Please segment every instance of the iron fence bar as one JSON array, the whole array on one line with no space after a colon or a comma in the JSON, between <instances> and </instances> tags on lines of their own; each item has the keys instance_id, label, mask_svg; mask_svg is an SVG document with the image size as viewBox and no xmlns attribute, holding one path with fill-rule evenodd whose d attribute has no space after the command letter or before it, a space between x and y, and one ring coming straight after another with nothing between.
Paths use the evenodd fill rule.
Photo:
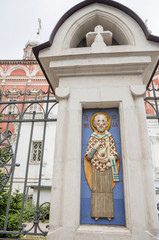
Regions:
<instances>
[{"instance_id":1,"label":"iron fence bar","mask_svg":"<svg viewBox=\"0 0 159 240\"><path fill-rule=\"evenodd\" d=\"M159 117L159 113L157 101L156 97L157 99L156 95L156 91L155 90L153 81L152 80L153 91L155 104L156 109L156 113L157 117Z\"/></svg>"},{"instance_id":2,"label":"iron fence bar","mask_svg":"<svg viewBox=\"0 0 159 240\"><path fill-rule=\"evenodd\" d=\"M9 124L11 122L8 122L6 127L5 134L4 132L5 140L8 136L8 132ZM8 179L5 179L7 180L3 183L4 185L3 184L2 188L0 188L0 192L1 192L8 182ZM2 163L2 166L6 166L4 167L9 166L11 167L10 172L12 172L12 166L13 168L12 164L5 164L3 165ZM11 113L9 113L9 120L11 116ZM1 168L1 163L0 166Z\"/></svg>"},{"instance_id":3,"label":"iron fence bar","mask_svg":"<svg viewBox=\"0 0 159 240\"><path fill-rule=\"evenodd\" d=\"M155 112L156 114L156 110L153 104L146 99L143 100L150 105L153 109Z\"/></svg>"},{"instance_id":4,"label":"iron fence bar","mask_svg":"<svg viewBox=\"0 0 159 240\"><path fill-rule=\"evenodd\" d=\"M8 199L6 213L5 221L4 226L4 231L8 230L7 229L8 218L10 205L11 195L13 183L13 180L15 168L16 158L18 147L19 140L20 136L21 126L22 122L19 123L18 131L17 140L16 142L15 153L13 157L12 165L13 169L11 176L10 186L8 195ZM20 117L21 119L23 115L24 105L25 104L23 103L21 112ZM26 93L27 87L27 86L26 84L25 91L23 98L24 103L25 102Z\"/></svg>"},{"instance_id":5,"label":"iron fence bar","mask_svg":"<svg viewBox=\"0 0 159 240\"><path fill-rule=\"evenodd\" d=\"M0 120L0 124L2 122L6 123L4 122L12 122L10 123L14 122L12 123L20 122L18 123L25 122L44 122L57 121L57 118L53 118L55 119L24 119L10 120Z\"/></svg>"},{"instance_id":6,"label":"iron fence bar","mask_svg":"<svg viewBox=\"0 0 159 240\"><path fill-rule=\"evenodd\" d=\"M14 171L15 165L16 160L15 162L15 155L13 157L12 165L11 167L13 170L11 174L11 178L10 183L11 181L8 195L8 200L7 205L6 214L4 226L4 228L5 232L7 228L8 218L9 211L11 196L11 194L13 182ZM19 133L20 127L19 125L17 140L19 141ZM17 144L18 146L17 142L16 145L15 153L16 155L17 149ZM18 124L21 125L21 124L22 123Z\"/></svg>"},{"instance_id":7,"label":"iron fence bar","mask_svg":"<svg viewBox=\"0 0 159 240\"><path fill-rule=\"evenodd\" d=\"M5 166L12 166L12 164L5 164Z\"/></svg>"},{"instance_id":8,"label":"iron fence bar","mask_svg":"<svg viewBox=\"0 0 159 240\"><path fill-rule=\"evenodd\" d=\"M0 161L0 167L5 169L6 173L7 174L4 174L0 180L1 185L0 188L0 193L3 190L6 185L7 184L12 172L14 164L13 161L13 156L14 156L10 142L6 136L7 135L5 135L0 131L1 144L0 142L1 146L2 144L2 149L6 147L7 147L8 151L8 155L6 151L7 157L8 157L7 162L4 162L2 161L3 157ZM6 167L9 165L10 166L10 170L9 171ZM11 161L11 164L8 164L9 161Z\"/></svg>"},{"instance_id":9,"label":"iron fence bar","mask_svg":"<svg viewBox=\"0 0 159 240\"><path fill-rule=\"evenodd\" d=\"M29 144L28 153L26 166L25 179L23 191L23 196L22 203L21 212L20 219L19 230L21 231L23 230L22 221L23 217L24 205L26 193L27 182L28 178L29 164L31 150L31 146L33 134L34 122L32 122L31 127L30 137ZM34 110L33 115L33 120L35 117L36 112Z\"/></svg>"},{"instance_id":10,"label":"iron fence bar","mask_svg":"<svg viewBox=\"0 0 159 240\"><path fill-rule=\"evenodd\" d=\"M159 124L159 109L158 102L157 102L159 99L159 97L156 96L156 92L158 92L159 90L159 88L156 89L154 85L154 83L152 79L151 81L151 89L149 85L147 88L147 91L150 92L154 93L153 94L153 97L146 97L144 100L145 102L151 106L154 111L154 114L150 115L147 115L146 118L149 119L157 119Z\"/></svg>"},{"instance_id":11,"label":"iron fence bar","mask_svg":"<svg viewBox=\"0 0 159 240\"><path fill-rule=\"evenodd\" d=\"M3 88L3 89L0 99L0 110L1 108L1 107L3 99L5 89L5 85Z\"/></svg>"},{"instance_id":12,"label":"iron fence bar","mask_svg":"<svg viewBox=\"0 0 159 240\"><path fill-rule=\"evenodd\" d=\"M42 146L42 150L40 162L39 178L38 186L37 195L36 211L36 214L34 223L35 223L34 233L37 233L37 231L39 220L40 207L39 209L40 193L41 181L42 171L43 162L44 150L45 141L46 131L46 126L47 122L45 120L44 124L43 135ZM44 118L47 119L48 108L48 104L49 104L47 101L46 105L46 109ZM48 85L48 89L47 100L49 99L49 94L50 88Z\"/></svg>"},{"instance_id":13,"label":"iron fence bar","mask_svg":"<svg viewBox=\"0 0 159 240\"><path fill-rule=\"evenodd\" d=\"M153 88L149 89L151 88L146 89L150 92L153 91ZM154 88L155 91L159 91L159 88Z\"/></svg>"},{"instance_id":14,"label":"iron fence bar","mask_svg":"<svg viewBox=\"0 0 159 240\"><path fill-rule=\"evenodd\" d=\"M2 103L3 97L5 94L4 95L5 90L5 86L4 84L1 96L2 96L0 99Z\"/></svg>"},{"instance_id":15,"label":"iron fence bar","mask_svg":"<svg viewBox=\"0 0 159 240\"><path fill-rule=\"evenodd\" d=\"M9 121L8 120L6 128L5 132L6 138L7 136L8 130L10 121L11 113L10 111L9 113L8 119Z\"/></svg>"},{"instance_id":16,"label":"iron fence bar","mask_svg":"<svg viewBox=\"0 0 159 240\"><path fill-rule=\"evenodd\" d=\"M21 101L16 101L12 100L14 101L5 101L2 103L0 104L9 104L7 105L16 104L22 104L25 102ZM48 101L46 100L27 100L26 99L25 104L28 103L45 103ZM52 99L48 100L50 104L51 103L56 102L56 100L55 99L51 100Z\"/></svg>"},{"instance_id":17,"label":"iron fence bar","mask_svg":"<svg viewBox=\"0 0 159 240\"><path fill-rule=\"evenodd\" d=\"M152 97L147 97L144 99L149 100L155 100L153 99L159 100L159 97L154 97L156 98Z\"/></svg>"},{"instance_id":18,"label":"iron fence bar","mask_svg":"<svg viewBox=\"0 0 159 240\"><path fill-rule=\"evenodd\" d=\"M147 115L146 118L149 119L158 119L159 121L159 118L155 116L151 116Z\"/></svg>"}]
</instances>

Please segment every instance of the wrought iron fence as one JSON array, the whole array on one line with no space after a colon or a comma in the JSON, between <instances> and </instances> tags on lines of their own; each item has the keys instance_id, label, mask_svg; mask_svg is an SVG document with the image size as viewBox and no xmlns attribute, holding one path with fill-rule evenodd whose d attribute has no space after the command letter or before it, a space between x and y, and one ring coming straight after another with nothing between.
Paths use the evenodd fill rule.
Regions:
<instances>
[{"instance_id":1,"label":"wrought iron fence","mask_svg":"<svg viewBox=\"0 0 159 240\"><path fill-rule=\"evenodd\" d=\"M147 89L147 95L145 99L144 98L145 102L147 116L147 119L157 119L159 124L159 89L158 85L159 83L158 79L156 79L158 84L155 84L154 80L151 81L148 88Z\"/></svg>"},{"instance_id":2,"label":"wrought iron fence","mask_svg":"<svg viewBox=\"0 0 159 240\"><path fill-rule=\"evenodd\" d=\"M50 156L47 155L50 139L52 142L52 149L53 147L53 139L47 137L54 134L55 128L51 128L53 123L55 127L56 117L57 103L53 94L50 88L46 91L34 89L31 91L28 85L26 85L24 91L16 89L8 90L5 86L1 89L0 104L0 197L2 202L3 195L2 192L7 190L7 197L3 229L0 229L0 234L37 235L47 235L47 225L43 228L42 222L45 222L46 211L49 207L49 202L43 202L41 195L42 181L45 181L45 188L50 179L45 176L43 178L43 170ZM9 225L10 214L12 210L10 207L12 195L15 187L19 186L20 183L21 202L18 227L19 228L10 230ZM33 194L33 188L36 192L35 213L28 217L28 221L24 220L24 213L25 205L29 198L28 194ZM39 135L41 145L38 145L38 149L35 143L33 151L33 142L35 135ZM34 150L34 162L32 162L32 153ZM53 134L49 132L53 130ZM36 154L37 156L37 162L36 159Z\"/></svg>"}]
</instances>

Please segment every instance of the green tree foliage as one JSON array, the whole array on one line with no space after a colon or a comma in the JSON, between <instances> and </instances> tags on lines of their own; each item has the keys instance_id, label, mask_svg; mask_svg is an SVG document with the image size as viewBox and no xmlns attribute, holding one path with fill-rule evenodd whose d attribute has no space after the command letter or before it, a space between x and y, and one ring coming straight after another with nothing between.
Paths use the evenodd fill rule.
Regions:
<instances>
[{"instance_id":1,"label":"green tree foliage","mask_svg":"<svg viewBox=\"0 0 159 240\"><path fill-rule=\"evenodd\" d=\"M8 219L7 231L19 231L20 215L21 214L22 202L23 194L18 191L20 190L15 190L11 196L10 207ZM0 206L0 230L3 230L4 226L6 212L8 197L8 192L9 188L8 186L4 188L1 193ZM36 213L36 208L34 203L28 202L29 203L25 203L23 215L23 223L27 223L27 222L35 217ZM39 219L42 223L44 219L48 221L49 217L49 207L44 205L40 210ZM4 234L0 234L0 237L7 238L13 237L11 238L16 238L21 237L18 235Z\"/></svg>"},{"instance_id":2,"label":"green tree foliage","mask_svg":"<svg viewBox=\"0 0 159 240\"><path fill-rule=\"evenodd\" d=\"M22 204L22 194L17 190L11 195L10 208L8 219L8 222L7 231L18 231L19 225L21 208ZM1 194L0 205L0 229L2 230L4 227L5 218L7 205L8 197L8 187L6 187L2 190ZM6 234L0 234L0 237L13 237L11 234L4 235ZM18 236L17 234L15 237L17 238Z\"/></svg>"}]
</instances>

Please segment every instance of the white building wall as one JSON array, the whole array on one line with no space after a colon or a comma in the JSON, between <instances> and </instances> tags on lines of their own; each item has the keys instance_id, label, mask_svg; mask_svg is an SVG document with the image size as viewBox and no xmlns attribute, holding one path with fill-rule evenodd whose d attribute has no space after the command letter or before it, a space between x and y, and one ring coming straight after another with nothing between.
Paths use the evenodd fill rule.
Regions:
<instances>
[{"instance_id":1,"label":"white building wall","mask_svg":"<svg viewBox=\"0 0 159 240\"><path fill-rule=\"evenodd\" d=\"M148 131L150 144L151 148L152 160L152 169L154 178L155 188L154 190L156 194L156 207L157 209L157 204L159 204L159 127L158 120L156 119L150 119L152 120L147 120L148 126ZM158 218L159 216L159 209L158 211Z\"/></svg>"},{"instance_id":2,"label":"white building wall","mask_svg":"<svg viewBox=\"0 0 159 240\"><path fill-rule=\"evenodd\" d=\"M46 134L44 148L44 155L43 160L42 173L41 186L43 187L48 187L50 188L46 190L46 193L44 188L41 191L41 197L40 202L42 203L44 201L48 201L51 190L51 182L53 170L53 169L54 146L55 142L56 122L48 122L47 125L46 130ZM21 128L21 132L18 147L17 157L17 161L16 162L21 165L20 166L15 168L14 181L13 189L19 189L21 193L23 190L26 171L28 154L30 137L31 128L31 124L29 123L23 123ZM32 159L32 148L30 152L29 162L28 179L27 186L29 186L34 186L32 190L31 187L30 188L28 193L31 194L33 193L33 201L35 201L36 193L33 192L34 187L36 187L38 183L39 178L40 162L33 162ZM34 125L32 141L31 142L31 146L33 142L34 141L42 141L43 139L43 135L44 123L35 123Z\"/></svg>"}]
</instances>

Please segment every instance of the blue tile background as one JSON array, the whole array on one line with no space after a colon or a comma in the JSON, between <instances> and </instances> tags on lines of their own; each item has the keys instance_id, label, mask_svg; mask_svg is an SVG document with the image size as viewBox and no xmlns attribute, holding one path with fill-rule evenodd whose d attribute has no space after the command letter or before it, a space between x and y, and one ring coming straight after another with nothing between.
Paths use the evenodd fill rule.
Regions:
<instances>
[{"instance_id":1,"label":"blue tile background","mask_svg":"<svg viewBox=\"0 0 159 240\"><path fill-rule=\"evenodd\" d=\"M83 110L83 121L82 136L82 162L81 183L81 218L80 220L81 224L87 224L108 225L117 225L124 226L125 224L124 198L123 189L122 163L121 152L120 131L119 115L117 107L112 109L89 109ZM92 115L97 112L103 112L107 113L110 117L112 122L109 131L112 135L116 144L116 146L120 159L120 165L119 176L120 182L116 183L115 187L114 188L114 200L115 218L110 221L109 221L105 218L101 218L97 221L94 220L94 218L91 218L91 191L87 183L85 176L83 162L85 152L87 147L88 141L90 136L93 131L90 126L90 120ZM89 128L84 128L84 124L87 124L85 123L89 124ZM114 115L116 115L116 119L113 119ZM116 123L118 127L113 127L116 126ZM87 116L87 118L84 117L85 116Z\"/></svg>"}]
</instances>

